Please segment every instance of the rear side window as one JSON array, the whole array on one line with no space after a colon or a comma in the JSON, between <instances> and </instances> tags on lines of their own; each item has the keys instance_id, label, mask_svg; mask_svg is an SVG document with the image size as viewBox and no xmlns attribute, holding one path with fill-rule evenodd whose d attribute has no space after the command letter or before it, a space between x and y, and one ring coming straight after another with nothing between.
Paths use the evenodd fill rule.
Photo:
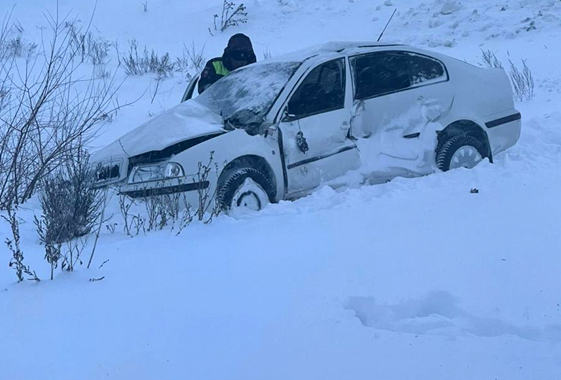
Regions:
<instances>
[{"instance_id":1,"label":"rear side window","mask_svg":"<svg viewBox=\"0 0 561 380\"><path fill-rule=\"evenodd\" d=\"M406 52L380 52L351 57L351 63L355 85L355 98L360 100L403 90L423 83L440 79L447 80L446 73L443 65L438 61L428 57Z\"/></svg>"},{"instance_id":2,"label":"rear side window","mask_svg":"<svg viewBox=\"0 0 561 380\"><path fill-rule=\"evenodd\" d=\"M415 85L426 82L441 78L445 78L446 76L445 70L442 64L438 61L425 56L422 56L414 54L408 54L409 58L410 69L411 75L411 84Z\"/></svg>"}]
</instances>

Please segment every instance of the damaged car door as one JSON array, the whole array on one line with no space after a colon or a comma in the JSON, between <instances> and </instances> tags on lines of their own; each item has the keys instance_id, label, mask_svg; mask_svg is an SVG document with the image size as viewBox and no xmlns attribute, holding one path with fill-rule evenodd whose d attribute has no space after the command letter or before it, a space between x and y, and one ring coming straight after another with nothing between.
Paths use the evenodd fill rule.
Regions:
<instances>
[{"instance_id":1,"label":"damaged car door","mask_svg":"<svg viewBox=\"0 0 561 380\"><path fill-rule=\"evenodd\" d=\"M283 137L283 147L288 183L288 194L293 194L314 188L324 182L342 175L360 164L355 143L349 138L350 120L350 83L345 58L340 58L320 64L311 70L300 83L289 98L282 120L279 126Z\"/></svg>"},{"instance_id":2,"label":"damaged car door","mask_svg":"<svg viewBox=\"0 0 561 380\"><path fill-rule=\"evenodd\" d=\"M450 110L453 103L453 93L446 68L442 62L431 57L407 51L383 51L349 57L352 70L355 91L354 96L352 133L355 138L367 137L382 132L400 130L401 136L412 137L418 137L427 123L437 121Z\"/></svg>"}]
</instances>

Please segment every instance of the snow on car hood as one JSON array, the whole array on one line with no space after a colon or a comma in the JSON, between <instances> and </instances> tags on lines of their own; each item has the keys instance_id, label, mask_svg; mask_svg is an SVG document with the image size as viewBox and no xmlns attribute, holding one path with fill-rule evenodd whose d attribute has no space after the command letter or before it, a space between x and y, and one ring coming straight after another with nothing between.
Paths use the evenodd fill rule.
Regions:
<instances>
[{"instance_id":1,"label":"snow on car hood","mask_svg":"<svg viewBox=\"0 0 561 380\"><path fill-rule=\"evenodd\" d=\"M152 151L158 151L177 143L194 138L223 131L223 118L197 102L190 100L163 113L129 132L99 151L92 155L92 163L105 160L111 157L124 156L130 157Z\"/></svg>"}]
</instances>

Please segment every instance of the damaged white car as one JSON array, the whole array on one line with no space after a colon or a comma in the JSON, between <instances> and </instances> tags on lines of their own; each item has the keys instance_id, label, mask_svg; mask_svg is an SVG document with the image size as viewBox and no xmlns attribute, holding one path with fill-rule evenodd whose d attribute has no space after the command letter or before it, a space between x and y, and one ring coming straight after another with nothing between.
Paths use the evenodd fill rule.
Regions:
<instances>
[{"instance_id":1,"label":"damaged white car","mask_svg":"<svg viewBox=\"0 0 561 380\"><path fill-rule=\"evenodd\" d=\"M415 176L462 167L471 168L487 157L492 162L493 156L515 144L521 133L521 115L515 108L509 79L503 70L479 68L443 55L401 45L361 43L331 43L244 67L219 80L201 95L191 100L198 79L192 81L181 104L132 131L95 154L93 158L98 165L97 180L99 185L117 185L121 193L135 197L184 192L190 203L197 205L200 188L215 194L221 208L228 212L245 209L260 210L271 202L298 197L349 172L360 173L368 181L384 181L397 176ZM211 154L213 169L201 180L200 163L208 164Z\"/></svg>"}]
</instances>

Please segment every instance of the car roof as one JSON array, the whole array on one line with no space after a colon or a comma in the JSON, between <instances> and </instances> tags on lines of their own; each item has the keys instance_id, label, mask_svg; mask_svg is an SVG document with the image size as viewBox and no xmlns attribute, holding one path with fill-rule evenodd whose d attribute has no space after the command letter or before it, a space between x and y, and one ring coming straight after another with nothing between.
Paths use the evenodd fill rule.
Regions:
<instances>
[{"instance_id":1,"label":"car roof","mask_svg":"<svg viewBox=\"0 0 561 380\"><path fill-rule=\"evenodd\" d=\"M380 43L369 41L355 42L335 41L309 47L304 49L289 53L267 60L269 62L303 62L312 57L329 55L337 53L342 53L349 50L353 50L370 49L378 47L383 48L383 47L400 46L404 47L406 45L400 44L384 43Z\"/></svg>"}]
</instances>

